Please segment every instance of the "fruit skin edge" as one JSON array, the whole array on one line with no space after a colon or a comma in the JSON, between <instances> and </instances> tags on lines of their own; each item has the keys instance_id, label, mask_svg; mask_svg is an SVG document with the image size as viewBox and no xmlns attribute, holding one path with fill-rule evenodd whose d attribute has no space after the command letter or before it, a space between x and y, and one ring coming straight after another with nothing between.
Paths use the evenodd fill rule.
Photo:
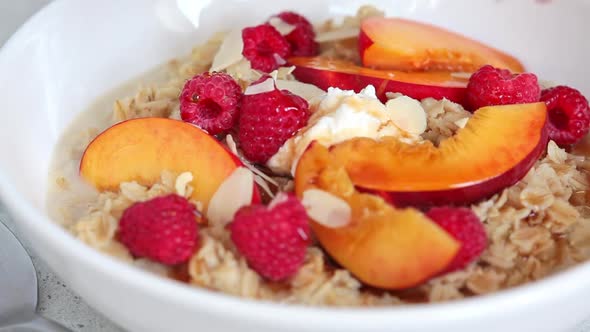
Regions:
<instances>
[{"instance_id":1,"label":"fruit skin edge","mask_svg":"<svg viewBox=\"0 0 590 332\"><path fill-rule=\"evenodd\" d=\"M386 92L399 93L420 100L428 98L441 99L445 98L453 102L466 106L467 104L467 87L453 86L433 85L413 83L363 75L333 70L302 66L297 64L294 57L293 62L288 64L295 66L293 74L297 80L307 83L312 84L325 91L332 87L344 90L353 90L358 93L369 85L375 86L377 96L383 103L388 100Z\"/></svg>"},{"instance_id":2,"label":"fruit skin edge","mask_svg":"<svg viewBox=\"0 0 590 332\"><path fill-rule=\"evenodd\" d=\"M165 118L149 117L142 118L138 118L125 120L117 123L105 129L92 140L86 147L79 163L78 173L82 179L89 183L93 187L100 191L109 190L118 190L118 188L104 187L98 186L93 179L90 179L85 176L84 168L85 164L85 158L87 157L87 153L92 145L99 140L104 133L114 128L118 128L134 121L149 121L150 119L161 120L169 122L176 122L184 125L188 125L193 127L217 143L218 146L226 152L237 168L245 166L238 156L237 156L227 147L219 142L215 138L196 126L179 120ZM262 203L262 197L258 186L254 181L253 185L252 204ZM154 183L147 183L148 186ZM156 182L157 178L152 181Z\"/></svg>"},{"instance_id":3,"label":"fruit skin edge","mask_svg":"<svg viewBox=\"0 0 590 332\"><path fill-rule=\"evenodd\" d=\"M449 87L422 85L397 81L390 81L378 78L356 76L353 74L334 72L330 72L331 79L343 83L333 83L322 80L310 79L312 77L316 77L319 73L312 73L311 70L305 70L311 72L305 73L300 67L296 67L292 74L298 79L303 82L314 82L312 84L325 91L330 87L337 88L344 90L353 90L358 93L369 85L373 85L376 89L376 95L383 103L388 100L386 93L400 93L419 100L428 98L441 99L445 98L461 105L466 105L467 99L466 92L466 88L456 87ZM353 81L354 84L348 83ZM315 69L313 71L320 71Z\"/></svg>"},{"instance_id":4,"label":"fruit skin edge","mask_svg":"<svg viewBox=\"0 0 590 332\"><path fill-rule=\"evenodd\" d=\"M460 71L475 71L486 64L490 64L517 73L525 72L525 67L517 58L501 50L459 33L427 23L399 18L390 18L375 17L365 20L361 25L358 41L358 47L363 65L370 68L387 69L395 69L407 71L419 71L440 70L441 65L445 70ZM404 56L391 47L379 36L390 31L392 25L398 34L403 29L410 29L412 33L417 33L419 37L424 35L424 30L429 30L430 38L440 38L445 39L452 44L459 44L461 48L455 51L459 56L469 58L473 61L468 61L462 65L451 58L439 57L432 55L434 59L429 58L429 45L413 45L423 53L421 58L407 58L403 61L392 65L388 58L397 59ZM453 50L443 49L438 49L443 55ZM439 68L431 68L432 62L437 63ZM374 26L381 27L376 33ZM393 37L388 36L388 41ZM412 39L407 41L412 44Z\"/></svg>"},{"instance_id":5,"label":"fruit skin edge","mask_svg":"<svg viewBox=\"0 0 590 332\"><path fill-rule=\"evenodd\" d=\"M538 132L538 142L527 155L514 164L514 166L500 174L495 176L462 184L454 188L434 190L410 191L406 190L402 191L388 190L389 188L379 187L378 183L364 185L355 183L355 189L363 193L367 193L376 195L384 199L389 203L398 207L406 207L410 206L425 209L432 206L451 205L465 205L474 203L490 197L519 182L535 164L539 158L546 150L549 139L548 134L549 117L545 107L544 114L545 118ZM519 104L512 105L496 106L497 107L518 107ZM339 145L334 145L329 148L331 151ZM543 105L543 103L533 103Z\"/></svg>"},{"instance_id":6,"label":"fruit skin edge","mask_svg":"<svg viewBox=\"0 0 590 332\"><path fill-rule=\"evenodd\" d=\"M432 206L451 205L468 205L489 198L498 193L505 188L512 186L524 178L528 172L535 164L546 149L548 144L547 123L543 129L540 142L534 150L521 163L507 172L490 179L485 180L476 184L471 183L467 184L463 187L449 190L413 192L389 192L381 190L373 190L356 186L360 192L370 193L381 197L391 204L398 207L406 207L411 206L421 208L427 208ZM515 177L515 174L522 173L521 177ZM507 177L513 178L513 180L506 182ZM475 196L479 197L474 199Z\"/></svg>"},{"instance_id":7,"label":"fruit skin edge","mask_svg":"<svg viewBox=\"0 0 590 332\"><path fill-rule=\"evenodd\" d=\"M368 217L362 212L353 209L353 214L360 218L354 219L350 225L337 228L328 228L310 219L311 227L318 241L331 258L365 284L382 289L399 290L415 287L444 272L459 250L459 243L445 231L416 209L397 209L377 196L365 194L357 191L350 196L331 192L348 201L353 207L362 202L369 203L370 210L380 206L381 212ZM330 189L322 187L321 173L336 166L329 156L329 149L317 142L313 142L307 148L298 166L296 178L295 190L299 197L308 189L316 188L330 192ZM402 241L398 246L389 239L383 240L392 229L398 230L393 234L406 234L419 242ZM404 260L410 259L410 265L400 264L400 260L392 260L379 253L392 251ZM383 219L383 213L394 215L395 219ZM362 237L355 236L356 232L362 232ZM366 258L358 260L358 256L363 256ZM373 227L378 227L381 231L376 231ZM418 247L408 250L411 246ZM433 253L432 248L438 249ZM421 257L417 261L414 257Z\"/></svg>"}]
</instances>

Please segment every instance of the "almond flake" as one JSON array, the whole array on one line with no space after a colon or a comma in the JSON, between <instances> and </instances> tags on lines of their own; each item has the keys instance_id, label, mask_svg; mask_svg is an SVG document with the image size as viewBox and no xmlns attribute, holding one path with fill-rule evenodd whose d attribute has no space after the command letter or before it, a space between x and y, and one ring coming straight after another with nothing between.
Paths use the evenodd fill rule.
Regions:
<instances>
[{"instance_id":1,"label":"almond flake","mask_svg":"<svg viewBox=\"0 0 590 332\"><path fill-rule=\"evenodd\" d=\"M193 180L193 176L191 172L183 172L176 178L175 185L175 190L177 194L184 197L185 196L187 191L187 187L192 180Z\"/></svg>"},{"instance_id":2,"label":"almond flake","mask_svg":"<svg viewBox=\"0 0 590 332\"><path fill-rule=\"evenodd\" d=\"M346 27L326 32L320 33L316 36L315 41L321 43L341 40L354 38L358 37L360 32L360 28L356 27Z\"/></svg>"},{"instance_id":3,"label":"almond flake","mask_svg":"<svg viewBox=\"0 0 590 332\"><path fill-rule=\"evenodd\" d=\"M274 52L273 57L274 59L279 66L282 66L287 63L287 61L279 55L275 53Z\"/></svg>"},{"instance_id":4,"label":"almond flake","mask_svg":"<svg viewBox=\"0 0 590 332\"><path fill-rule=\"evenodd\" d=\"M206 216L210 223L217 226L224 226L232 220L236 212L242 207L251 204L253 193L253 189L254 175L250 170L244 167L239 167L223 182L214 194L209 203Z\"/></svg>"},{"instance_id":5,"label":"almond flake","mask_svg":"<svg viewBox=\"0 0 590 332\"><path fill-rule=\"evenodd\" d=\"M468 81L472 75L472 73L466 72L455 72L451 73L451 76L455 78L463 79L467 79Z\"/></svg>"},{"instance_id":6,"label":"almond flake","mask_svg":"<svg viewBox=\"0 0 590 332\"><path fill-rule=\"evenodd\" d=\"M272 26L282 35L285 36L289 34L295 30L297 26L289 24L281 19L281 18L276 16L270 18L269 23Z\"/></svg>"},{"instance_id":7,"label":"almond flake","mask_svg":"<svg viewBox=\"0 0 590 332\"><path fill-rule=\"evenodd\" d=\"M247 59L243 58L241 60L234 64L226 68L226 73L232 76L234 79L248 83L254 82L259 79L263 75L259 72L251 68L251 63Z\"/></svg>"},{"instance_id":8,"label":"almond flake","mask_svg":"<svg viewBox=\"0 0 590 332\"><path fill-rule=\"evenodd\" d=\"M277 187L279 186L278 182L273 179L248 162L244 160L242 160L242 161L246 167L250 169L253 173L261 178L267 182Z\"/></svg>"},{"instance_id":9,"label":"almond flake","mask_svg":"<svg viewBox=\"0 0 590 332\"><path fill-rule=\"evenodd\" d=\"M386 97L389 101L389 99L394 99L405 95L401 94L403 93L393 92L386 92Z\"/></svg>"},{"instance_id":10,"label":"almond flake","mask_svg":"<svg viewBox=\"0 0 590 332\"><path fill-rule=\"evenodd\" d=\"M268 209L272 210L273 209L278 205L283 203L287 201L289 197L287 193L281 192L268 204Z\"/></svg>"},{"instance_id":11,"label":"almond flake","mask_svg":"<svg viewBox=\"0 0 590 332\"><path fill-rule=\"evenodd\" d=\"M456 125L460 128L465 128L466 125L469 120L469 117L467 117L454 121L455 126Z\"/></svg>"},{"instance_id":12,"label":"almond flake","mask_svg":"<svg viewBox=\"0 0 590 332\"><path fill-rule=\"evenodd\" d=\"M237 149L237 145L232 135L230 134L229 133L226 137L226 143L228 146L231 152L235 154L235 155L239 157L239 154Z\"/></svg>"},{"instance_id":13,"label":"almond flake","mask_svg":"<svg viewBox=\"0 0 590 332\"><path fill-rule=\"evenodd\" d=\"M275 82L273 78L269 78L264 81L257 84L248 86L245 91L243 95L254 95L269 92L275 90Z\"/></svg>"},{"instance_id":14,"label":"almond flake","mask_svg":"<svg viewBox=\"0 0 590 332\"><path fill-rule=\"evenodd\" d=\"M386 105L386 108L389 116L395 125L399 128L411 134L421 135L427 128L427 120L425 112L419 101L406 96L402 96L397 98L389 100Z\"/></svg>"},{"instance_id":15,"label":"almond flake","mask_svg":"<svg viewBox=\"0 0 590 332\"><path fill-rule=\"evenodd\" d=\"M273 179L269 176L264 173L250 163L244 157L240 155L237 149L237 145L234 140L232 135L226 135L226 142L231 152L235 154L242 162L242 163L256 175L266 182L271 184L277 187L279 186L278 182Z\"/></svg>"},{"instance_id":16,"label":"almond flake","mask_svg":"<svg viewBox=\"0 0 590 332\"><path fill-rule=\"evenodd\" d=\"M257 175L254 176L254 181L264 190L269 197L275 197L275 195L270 188L268 184L264 179Z\"/></svg>"},{"instance_id":17,"label":"almond flake","mask_svg":"<svg viewBox=\"0 0 590 332\"><path fill-rule=\"evenodd\" d=\"M292 66L288 67L280 67L269 74L274 80L278 80L280 79L284 80L287 79L290 74L294 71L296 67L295 66Z\"/></svg>"},{"instance_id":18,"label":"almond flake","mask_svg":"<svg viewBox=\"0 0 590 332\"><path fill-rule=\"evenodd\" d=\"M301 201L311 219L326 227L333 228L343 227L350 223L351 217L351 209L347 202L325 191L317 189L309 189L304 192L302 201Z\"/></svg>"},{"instance_id":19,"label":"almond flake","mask_svg":"<svg viewBox=\"0 0 590 332\"><path fill-rule=\"evenodd\" d=\"M297 81L281 80L277 80L276 85L279 90L287 90L294 94L299 96L309 101L310 100L317 97L322 96L326 94L326 92L320 89L314 85L301 82Z\"/></svg>"},{"instance_id":20,"label":"almond flake","mask_svg":"<svg viewBox=\"0 0 590 332\"><path fill-rule=\"evenodd\" d=\"M210 70L212 72L217 71L221 71L238 62L243 59L243 48L242 31L239 29L230 31L224 39L221 45L219 50L214 58L213 63Z\"/></svg>"}]
</instances>

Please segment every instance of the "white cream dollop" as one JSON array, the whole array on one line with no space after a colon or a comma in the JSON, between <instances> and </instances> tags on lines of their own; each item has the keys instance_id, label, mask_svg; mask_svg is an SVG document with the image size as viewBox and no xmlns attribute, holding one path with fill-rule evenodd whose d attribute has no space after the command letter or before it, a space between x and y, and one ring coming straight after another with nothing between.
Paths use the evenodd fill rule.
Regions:
<instances>
[{"instance_id":1,"label":"white cream dollop","mask_svg":"<svg viewBox=\"0 0 590 332\"><path fill-rule=\"evenodd\" d=\"M376 96L376 92L374 86L368 86L358 94L353 91L348 91L335 88L329 88L327 93L323 98L311 102L311 108L314 112L311 116L307 125L285 143L274 156L269 159L267 166L275 172L283 174L294 173L298 160L311 142L316 141L325 146L330 146L357 137L363 137L377 139L388 136L397 137L408 142L417 142L421 140L419 133L405 131L395 124L388 109Z\"/></svg>"}]
</instances>

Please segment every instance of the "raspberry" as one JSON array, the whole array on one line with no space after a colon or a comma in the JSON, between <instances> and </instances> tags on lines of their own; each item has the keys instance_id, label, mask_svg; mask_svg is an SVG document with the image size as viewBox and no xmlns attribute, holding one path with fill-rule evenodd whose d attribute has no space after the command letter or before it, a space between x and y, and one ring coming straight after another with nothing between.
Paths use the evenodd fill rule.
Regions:
<instances>
[{"instance_id":1,"label":"raspberry","mask_svg":"<svg viewBox=\"0 0 590 332\"><path fill-rule=\"evenodd\" d=\"M192 256L198 244L198 227L195 217L195 206L182 197L173 194L167 196L154 198L148 201L136 203L125 210L119 224L119 228L117 236L118 240L127 247L135 257L146 257L154 261L169 265L174 265L186 262Z\"/></svg>"},{"instance_id":2,"label":"raspberry","mask_svg":"<svg viewBox=\"0 0 590 332\"><path fill-rule=\"evenodd\" d=\"M275 28L268 24L264 24L258 26L243 29L242 33L243 43L243 54L246 59L250 61L252 68L258 70L268 73L276 69L281 65L285 63L285 59L289 56L291 51L289 43Z\"/></svg>"},{"instance_id":3,"label":"raspberry","mask_svg":"<svg viewBox=\"0 0 590 332\"><path fill-rule=\"evenodd\" d=\"M308 104L306 100L285 90L279 91L275 86L275 90L257 94L244 96L239 121L238 138L245 157L253 162L264 163L279 150L282 145L300 129L306 125L310 115Z\"/></svg>"},{"instance_id":4,"label":"raspberry","mask_svg":"<svg viewBox=\"0 0 590 332\"><path fill-rule=\"evenodd\" d=\"M541 100L547 104L549 118L548 125L548 132L550 139L554 140L557 144L563 147L574 144L584 137L588 133L590 126L590 108L587 100L578 90L565 86L559 86L548 89L542 91Z\"/></svg>"},{"instance_id":5,"label":"raspberry","mask_svg":"<svg viewBox=\"0 0 590 332\"><path fill-rule=\"evenodd\" d=\"M275 281L279 281L293 276L304 262L307 247L311 238L307 215L303 206L293 194L280 193L267 207L260 205L254 205L241 208L235 215L233 222L229 225L232 240L240 254L244 256L250 266L263 277Z\"/></svg>"},{"instance_id":6,"label":"raspberry","mask_svg":"<svg viewBox=\"0 0 590 332\"><path fill-rule=\"evenodd\" d=\"M291 46L292 54L296 56L314 56L318 54L319 46L315 39L316 35L312 24L304 17L294 12L287 11L279 14L277 16L286 23L295 26L295 29L285 37Z\"/></svg>"},{"instance_id":7,"label":"raspberry","mask_svg":"<svg viewBox=\"0 0 590 332\"><path fill-rule=\"evenodd\" d=\"M237 120L242 93L241 87L237 83L231 76L223 73L204 73L194 77L187 81L180 96L180 104L181 118L185 121L194 124L198 126L212 135L223 134L232 128Z\"/></svg>"},{"instance_id":8,"label":"raspberry","mask_svg":"<svg viewBox=\"0 0 590 332\"><path fill-rule=\"evenodd\" d=\"M540 95L540 89L536 75L529 73L514 75L507 70L495 68L487 64L471 76L467 89L467 98L469 106L472 110L476 110L482 107L488 106L531 103L539 101Z\"/></svg>"},{"instance_id":9,"label":"raspberry","mask_svg":"<svg viewBox=\"0 0 590 332\"><path fill-rule=\"evenodd\" d=\"M487 246L487 237L485 229L483 225L473 211L467 208L437 207L431 209L426 215L462 244L460 249L454 259L449 265L446 272L450 272L461 269L465 267L480 256Z\"/></svg>"}]
</instances>

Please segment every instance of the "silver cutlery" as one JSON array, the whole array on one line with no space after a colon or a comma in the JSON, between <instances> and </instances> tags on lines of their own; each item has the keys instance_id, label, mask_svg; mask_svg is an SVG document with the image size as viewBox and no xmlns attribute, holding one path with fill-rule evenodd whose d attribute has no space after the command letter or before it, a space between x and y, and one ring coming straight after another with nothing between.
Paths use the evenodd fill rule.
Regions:
<instances>
[{"instance_id":1,"label":"silver cutlery","mask_svg":"<svg viewBox=\"0 0 590 332\"><path fill-rule=\"evenodd\" d=\"M36 313L37 300L38 300L37 278L35 270L31 260L28 254L21 244L8 228L0 221L0 332L40 331L54 332L69 331L69 330L55 322L46 319Z\"/></svg>"}]
</instances>

